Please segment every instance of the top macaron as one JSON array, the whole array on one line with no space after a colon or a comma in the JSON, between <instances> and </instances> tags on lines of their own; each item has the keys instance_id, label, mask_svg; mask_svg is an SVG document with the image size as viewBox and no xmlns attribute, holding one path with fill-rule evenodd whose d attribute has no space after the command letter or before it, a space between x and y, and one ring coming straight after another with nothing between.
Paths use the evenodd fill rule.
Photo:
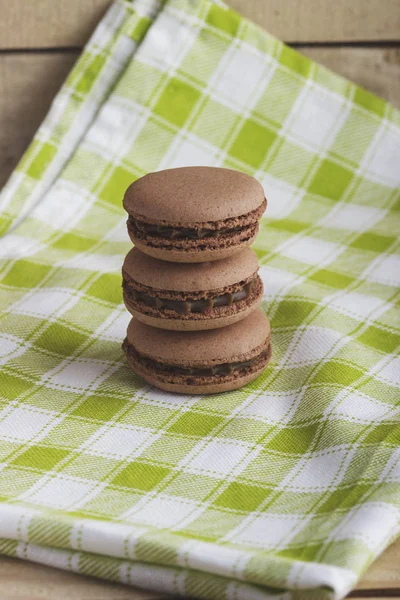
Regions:
<instances>
[{"instance_id":1,"label":"top macaron","mask_svg":"<svg viewBox=\"0 0 400 600\"><path fill-rule=\"evenodd\" d=\"M209 167L182 167L148 174L132 183L126 191L123 202L125 209L128 213L128 232L135 245L143 252L158 259L176 262L202 262L226 258L242 250L253 242L258 232L258 222L266 208L266 201L261 184L255 179L244 173L228 169Z\"/></svg>"}]
</instances>

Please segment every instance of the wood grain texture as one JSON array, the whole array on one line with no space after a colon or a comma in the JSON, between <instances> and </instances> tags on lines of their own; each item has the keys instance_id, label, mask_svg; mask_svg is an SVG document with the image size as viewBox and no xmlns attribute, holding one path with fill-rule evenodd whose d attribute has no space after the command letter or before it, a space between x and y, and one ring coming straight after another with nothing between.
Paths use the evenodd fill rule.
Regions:
<instances>
[{"instance_id":1,"label":"wood grain texture","mask_svg":"<svg viewBox=\"0 0 400 600\"><path fill-rule=\"evenodd\" d=\"M102 17L107 8L111 4L111 0L60 0L0 0L0 48L4 49L19 48L49 48L82 47L85 43Z\"/></svg>"},{"instance_id":2,"label":"wood grain texture","mask_svg":"<svg viewBox=\"0 0 400 600\"><path fill-rule=\"evenodd\" d=\"M395 40L400 39L400 5L398 0L330 0L228 0L228 4L280 39L289 42L329 42Z\"/></svg>"},{"instance_id":3,"label":"wood grain texture","mask_svg":"<svg viewBox=\"0 0 400 600\"><path fill-rule=\"evenodd\" d=\"M53 98L77 58L78 53L71 54L54 53L50 54L32 54L0 55L0 190L20 158L47 112Z\"/></svg>"},{"instance_id":4,"label":"wood grain texture","mask_svg":"<svg viewBox=\"0 0 400 600\"><path fill-rule=\"evenodd\" d=\"M387 548L383 554L373 563L364 575L357 586L357 590L368 589L378 590L393 589L397 591L397 594L400 598L400 537L397 541Z\"/></svg>"},{"instance_id":5,"label":"wood grain texture","mask_svg":"<svg viewBox=\"0 0 400 600\"><path fill-rule=\"evenodd\" d=\"M227 0L231 6L282 40L290 42L326 42L396 40L400 39L400 4L398 0L308 0ZM0 48L40 48L82 46L110 3L110 0L36 0L0 0Z\"/></svg>"},{"instance_id":6,"label":"wood grain texture","mask_svg":"<svg viewBox=\"0 0 400 600\"><path fill-rule=\"evenodd\" d=\"M389 101L398 108L400 108L400 48L335 47L327 48L302 47L298 49L315 61L326 66L335 72L345 77Z\"/></svg>"},{"instance_id":7,"label":"wood grain texture","mask_svg":"<svg viewBox=\"0 0 400 600\"><path fill-rule=\"evenodd\" d=\"M53 98L78 56L77 51L72 53L53 52L45 53L0 54L0 189L6 181L45 115ZM301 51L313 59L327 66L378 94L400 107L400 49L391 48L317 48L302 47Z\"/></svg>"}]
</instances>

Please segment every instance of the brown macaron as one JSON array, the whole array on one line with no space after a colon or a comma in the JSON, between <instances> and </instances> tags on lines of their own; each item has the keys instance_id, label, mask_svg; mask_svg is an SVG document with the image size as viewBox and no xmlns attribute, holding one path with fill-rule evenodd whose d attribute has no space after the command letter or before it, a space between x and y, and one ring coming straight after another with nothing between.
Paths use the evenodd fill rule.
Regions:
<instances>
[{"instance_id":1,"label":"brown macaron","mask_svg":"<svg viewBox=\"0 0 400 600\"><path fill-rule=\"evenodd\" d=\"M129 215L127 223L129 236L139 249L153 257L174 262L202 262L222 259L233 255L251 244L257 235L259 220L266 208L266 201L261 183L245 173L228 169L209 167L183 167L148 174L131 184L125 193L123 204Z\"/></svg>"},{"instance_id":2,"label":"brown macaron","mask_svg":"<svg viewBox=\"0 0 400 600\"><path fill-rule=\"evenodd\" d=\"M130 313L141 321L153 326L171 330L189 330L212 329L226 326L244 318L261 303L263 292L263 285L258 273L257 255L249 248L227 259L203 263L191 263L181 264L163 261L153 258L133 248L126 257L122 268L123 284L123 296L125 304Z\"/></svg>"},{"instance_id":3,"label":"brown macaron","mask_svg":"<svg viewBox=\"0 0 400 600\"><path fill-rule=\"evenodd\" d=\"M128 327L127 336L123 344L129 366L140 376L150 384L167 391L188 394L211 394L240 388L260 375L271 358L270 327L268 319L261 309L257 309L244 319L221 329L185 332L165 330L151 327L133 318Z\"/></svg>"}]
</instances>

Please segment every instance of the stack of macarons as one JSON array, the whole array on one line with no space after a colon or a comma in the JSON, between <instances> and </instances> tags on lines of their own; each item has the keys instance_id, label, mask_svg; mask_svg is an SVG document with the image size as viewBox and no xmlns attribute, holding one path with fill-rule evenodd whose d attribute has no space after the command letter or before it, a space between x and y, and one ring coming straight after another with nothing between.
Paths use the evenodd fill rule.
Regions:
<instances>
[{"instance_id":1,"label":"stack of macarons","mask_svg":"<svg viewBox=\"0 0 400 600\"><path fill-rule=\"evenodd\" d=\"M208 167L184 167L151 173L134 182L126 191L123 203L128 215L128 233L135 246L127 255L122 268L124 303L132 316L123 346L129 366L147 382L166 391L193 394L210 394L239 388L256 378L269 362L271 353L269 320L259 307L263 293L263 285L258 273L257 255L249 247L257 235L259 220L266 208L266 201L261 183L246 174L228 169Z\"/></svg>"}]
</instances>

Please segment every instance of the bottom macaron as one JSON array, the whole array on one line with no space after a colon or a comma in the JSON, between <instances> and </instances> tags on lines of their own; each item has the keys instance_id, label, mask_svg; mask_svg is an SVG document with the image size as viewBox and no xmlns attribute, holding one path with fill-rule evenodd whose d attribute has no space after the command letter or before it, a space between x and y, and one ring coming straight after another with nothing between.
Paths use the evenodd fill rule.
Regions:
<instances>
[{"instance_id":1,"label":"bottom macaron","mask_svg":"<svg viewBox=\"0 0 400 600\"><path fill-rule=\"evenodd\" d=\"M221 329L188 332L163 330L151 327L133 318L129 325L123 347L129 366L148 383L166 391L187 394L211 394L238 389L255 379L263 372L271 357L270 329L269 321L261 309L257 309L243 320Z\"/></svg>"}]
</instances>

